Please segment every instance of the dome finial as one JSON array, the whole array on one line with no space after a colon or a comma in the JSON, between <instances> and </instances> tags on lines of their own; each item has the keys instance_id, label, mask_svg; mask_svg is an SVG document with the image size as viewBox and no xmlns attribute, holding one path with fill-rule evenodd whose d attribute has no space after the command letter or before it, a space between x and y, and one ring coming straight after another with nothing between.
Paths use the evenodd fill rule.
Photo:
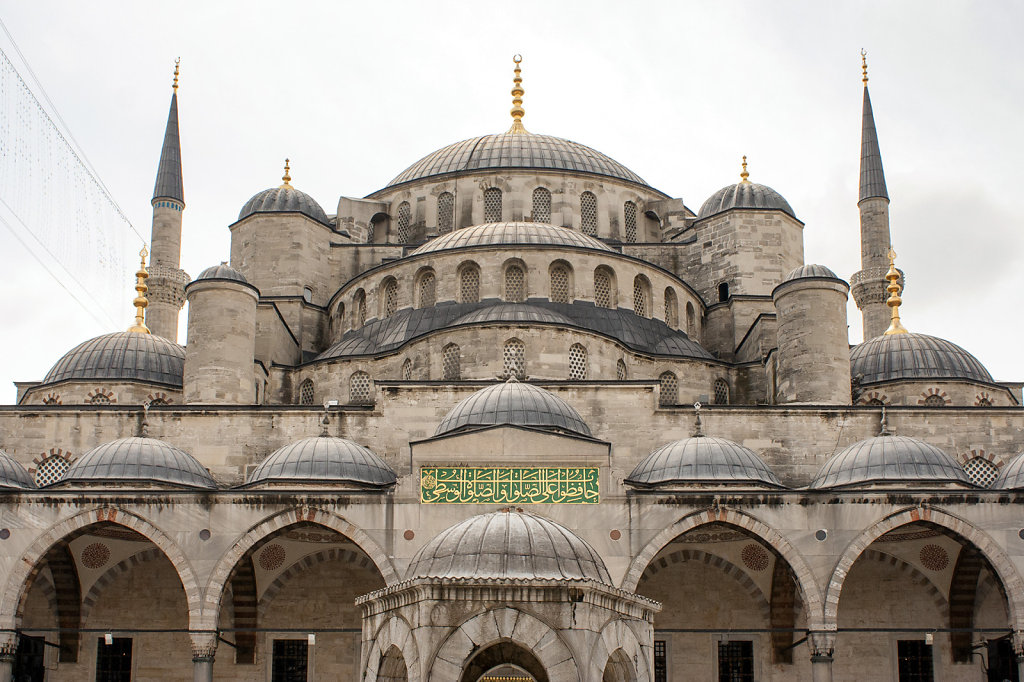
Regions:
<instances>
[{"instance_id":1,"label":"dome finial","mask_svg":"<svg viewBox=\"0 0 1024 682\"><path fill-rule=\"evenodd\" d=\"M291 179L290 172L290 159L286 158L285 161L284 175L282 177L283 184L280 187L280 189L294 189L290 184Z\"/></svg>"},{"instance_id":2,"label":"dome finial","mask_svg":"<svg viewBox=\"0 0 1024 682\"><path fill-rule=\"evenodd\" d=\"M885 406L883 405L881 409L880 424L880 429L879 436L891 436L892 432L890 431L888 422L887 413Z\"/></svg>"},{"instance_id":3,"label":"dome finial","mask_svg":"<svg viewBox=\"0 0 1024 682\"><path fill-rule=\"evenodd\" d=\"M175 94L179 86L178 85L180 56L175 61L174 78L172 87Z\"/></svg>"},{"instance_id":4,"label":"dome finial","mask_svg":"<svg viewBox=\"0 0 1024 682\"><path fill-rule=\"evenodd\" d=\"M144 323L144 313L145 309L148 305L148 301L145 295L148 290L148 287L145 282L149 275L146 269L146 259L148 252L144 244L140 252L141 261L139 270L136 273L137 281L135 287L138 296L134 299L133 304L136 308L136 315L135 324L127 329L130 332L149 334L150 330Z\"/></svg>"},{"instance_id":5,"label":"dome finial","mask_svg":"<svg viewBox=\"0 0 1024 682\"><path fill-rule=\"evenodd\" d=\"M741 177L741 183L750 184L749 179L749 173L747 169L747 156L743 154L742 161L742 170L740 175Z\"/></svg>"},{"instance_id":6,"label":"dome finial","mask_svg":"<svg viewBox=\"0 0 1024 682\"><path fill-rule=\"evenodd\" d=\"M883 335L901 334L905 334L909 331L904 328L901 322L899 314L899 310L902 300L900 296L901 288L899 281L901 275L894 265L895 251L890 247L888 254L890 267L884 278L890 282L886 289L891 293L885 304L891 308L891 322L889 327Z\"/></svg>"},{"instance_id":7,"label":"dome finial","mask_svg":"<svg viewBox=\"0 0 1024 682\"><path fill-rule=\"evenodd\" d=\"M514 75L514 85L511 93L513 96L513 106L510 112L514 122L508 132L512 134L525 134L528 132L523 125L521 119L525 115L525 111L522 106L522 97L524 94L524 90L522 86L521 69L519 65L522 60L522 56L517 54L512 58L515 64Z\"/></svg>"},{"instance_id":8,"label":"dome finial","mask_svg":"<svg viewBox=\"0 0 1024 682\"><path fill-rule=\"evenodd\" d=\"M862 81L865 87L867 86L868 80L866 58L866 51L862 48L860 52L862 59Z\"/></svg>"},{"instance_id":9,"label":"dome finial","mask_svg":"<svg viewBox=\"0 0 1024 682\"><path fill-rule=\"evenodd\" d=\"M695 411L695 427L693 437L703 437L704 435L700 410L701 410L702 406L700 402L695 402L693 406Z\"/></svg>"}]
</instances>

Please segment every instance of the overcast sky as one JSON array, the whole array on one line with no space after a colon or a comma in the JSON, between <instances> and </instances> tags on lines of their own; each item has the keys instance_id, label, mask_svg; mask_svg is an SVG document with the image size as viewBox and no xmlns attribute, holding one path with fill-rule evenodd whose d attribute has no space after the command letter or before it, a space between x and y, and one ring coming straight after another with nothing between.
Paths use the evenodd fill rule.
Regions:
<instances>
[{"instance_id":1,"label":"overcast sky","mask_svg":"<svg viewBox=\"0 0 1024 682\"><path fill-rule=\"evenodd\" d=\"M179 102L185 196L182 266L191 276L229 256L229 226L251 194L280 183L283 158L291 157L293 183L334 214L339 197L371 194L425 154L458 140L508 129L513 54L522 53L527 129L575 140L604 152L696 211L709 194L738 180L740 156L749 155L751 179L780 191L804 223L805 261L826 264L847 280L859 267L857 192L862 92L859 49L868 49L871 92L890 198L892 240L908 280L901 317L909 330L944 337L974 353L998 380L1024 380L1020 313L1024 235L1018 168L1024 147L1024 55L1018 46L1024 3L930 2L526 2L87 2L31 1L0 5L2 18L83 150L135 227L149 237L153 186L169 101L174 57L182 57ZM0 403L14 402L13 380L39 380L62 354L86 338L127 328L134 318L129 306L114 329L98 323L65 294L6 231L0 235L0 320ZM126 245L124 289L131 293L138 242ZM861 341L860 315L850 302L850 341ZM0 47L12 57L8 39L0 35Z\"/></svg>"}]
</instances>

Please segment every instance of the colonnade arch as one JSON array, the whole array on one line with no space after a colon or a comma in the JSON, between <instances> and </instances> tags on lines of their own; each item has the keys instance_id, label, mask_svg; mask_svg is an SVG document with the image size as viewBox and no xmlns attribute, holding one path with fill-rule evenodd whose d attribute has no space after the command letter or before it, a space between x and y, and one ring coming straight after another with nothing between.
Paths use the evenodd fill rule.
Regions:
<instances>
[{"instance_id":1,"label":"colonnade arch","mask_svg":"<svg viewBox=\"0 0 1024 682\"><path fill-rule=\"evenodd\" d=\"M407 682L417 682L421 680L421 664L418 645L409 625L402 617L392 616L376 632L364 661L366 666L363 676L364 682L391 682L387 675L393 676L394 662L389 662L389 658L394 659L393 650L401 652L407 675Z\"/></svg>"}]
</instances>

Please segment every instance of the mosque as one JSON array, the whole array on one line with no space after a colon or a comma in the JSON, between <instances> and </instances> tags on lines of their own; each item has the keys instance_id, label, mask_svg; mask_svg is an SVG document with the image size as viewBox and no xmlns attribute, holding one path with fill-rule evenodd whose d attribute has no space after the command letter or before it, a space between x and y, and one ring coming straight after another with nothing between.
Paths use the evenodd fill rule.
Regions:
<instances>
[{"instance_id":1,"label":"mosque","mask_svg":"<svg viewBox=\"0 0 1024 682\"><path fill-rule=\"evenodd\" d=\"M804 263L802 220L782 195L743 171L694 210L594 148L525 128L520 58L515 59L510 129L457 142L411 164L384 187L363 198L340 196L332 214L293 184L287 161L282 182L242 202L226 259L191 278L180 267L180 242L188 237L178 126L177 69L155 185L151 245L137 272L134 325L73 346L41 380L19 383L17 403L0 410L0 680L71 681L645 682L791 680L1020 680L1024 653L1024 422L1020 383L997 382L973 355L948 341L904 328L900 318L903 278L891 249L888 194L864 66L859 197L862 269L845 280L826 266ZM851 293L863 316L864 342L849 346L846 315ZM178 317L188 301L187 345L177 343Z\"/></svg>"}]
</instances>

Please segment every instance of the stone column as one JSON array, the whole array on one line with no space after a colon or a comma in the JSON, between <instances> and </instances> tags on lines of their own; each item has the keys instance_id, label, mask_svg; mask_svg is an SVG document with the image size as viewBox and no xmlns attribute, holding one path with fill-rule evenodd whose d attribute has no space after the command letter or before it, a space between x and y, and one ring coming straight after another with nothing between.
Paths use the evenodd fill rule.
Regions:
<instances>
[{"instance_id":1,"label":"stone column","mask_svg":"<svg viewBox=\"0 0 1024 682\"><path fill-rule=\"evenodd\" d=\"M1012 642L1017 666L1019 679L1024 680L1024 631L1016 630L1013 634Z\"/></svg>"},{"instance_id":2,"label":"stone column","mask_svg":"<svg viewBox=\"0 0 1024 682\"><path fill-rule=\"evenodd\" d=\"M194 631L190 633L194 674L193 678L194 682L213 682L213 668L218 640L218 635L216 631Z\"/></svg>"},{"instance_id":3,"label":"stone column","mask_svg":"<svg viewBox=\"0 0 1024 682\"><path fill-rule=\"evenodd\" d=\"M811 650L812 682L833 682L832 665L836 632L822 631L808 633L808 642Z\"/></svg>"},{"instance_id":4,"label":"stone column","mask_svg":"<svg viewBox=\"0 0 1024 682\"><path fill-rule=\"evenodd\" d=\"M12 630L4 630L0 632L0 681L7 682L13 679L13 665L17 648L18 640L18 636L16 632Z\"/></svg>"}]
</instances>

